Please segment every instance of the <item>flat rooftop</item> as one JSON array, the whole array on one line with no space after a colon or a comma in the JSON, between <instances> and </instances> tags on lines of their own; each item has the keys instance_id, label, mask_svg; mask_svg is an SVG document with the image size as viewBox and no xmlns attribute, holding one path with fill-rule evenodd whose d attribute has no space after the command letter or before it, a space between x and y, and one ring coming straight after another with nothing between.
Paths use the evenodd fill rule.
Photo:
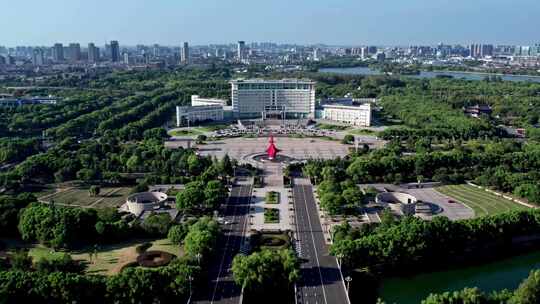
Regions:
<instances>
[{"instance_id":1,"label":"flat rooftop","mask_svg":"<svg viewBox=\"0 0 540 304\"><path fill-rule=\"evenodd\" d=\"M292 83L298 83L315 84L314 80L308 79L291 79L293 78L282 79L276 80L278 79L264 79L257 78L253 79L239 79L231 80L230 83L236 83L234 84L241 83Z\"/></svg>"}]
</instances>

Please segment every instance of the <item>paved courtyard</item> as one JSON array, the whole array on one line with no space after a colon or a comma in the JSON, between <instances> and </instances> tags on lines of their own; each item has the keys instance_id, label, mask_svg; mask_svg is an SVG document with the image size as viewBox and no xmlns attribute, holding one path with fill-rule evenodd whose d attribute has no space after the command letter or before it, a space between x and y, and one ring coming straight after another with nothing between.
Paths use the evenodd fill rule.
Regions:
<instances>
[{"instance_id":1,"label":"paved courtyard","mask_svg":"<svg viewBox=\"0 0 540 304\"><path fill-rule=\"evenodd\" d=\"M279 153L299 160L308 159L332 159L347 156L350 145L346 145L342 144L338 141L313 138L297 138L275 137L275 145L280 151ZM235 159L242 161L246 156L258 153L264 153L268 145L268 137L250 138L241 138L232 138L210 141L203 145L198 145L197 147L200 154L205 156L209 155L221 158L226 154Z\"/></svg>"}]
</instances>

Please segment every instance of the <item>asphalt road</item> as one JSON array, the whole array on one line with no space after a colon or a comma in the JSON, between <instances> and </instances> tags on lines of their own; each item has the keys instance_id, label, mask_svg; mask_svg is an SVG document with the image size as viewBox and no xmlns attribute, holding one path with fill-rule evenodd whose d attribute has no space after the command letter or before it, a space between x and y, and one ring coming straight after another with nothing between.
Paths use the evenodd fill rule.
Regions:
<instances>
[{"instance_id":1,"label":"asphalt road","mask_svg":"<svg viewBox=\"0 0 540 304\"><path fill-rule=\"evenodd\" d=\"M195 298L195 303L211 303L236 304L241 303L241 288L234 283L231 270L233 257L244 249L243 246L245 238L245 234L248 228L249 204L251 199L252 187L248 182L240 177L239 184L232 187L228 202L224 210L221 215L224 219L225 225L222 225L222 235L217 246L217 255L211 263L209 274L209 284L206 289L201 291L201 294Z\"/></svg>"},{"instance_id":2,"label":"asphalt road","mask_svg":"<svg viewBox=\"0 0 540 304\"><path fill-rule=\"evenodd\" d=\"M345 304L349 303L347 297L341 274L336 259L329 255L328 248L325 241L312 190L312 186L306 183L305 179L297 179L300 181L293 187L293 194L295 211L296 231L297 244L295 246L300 258L304 261L301 266L301 279L297 284L296 299L296 303L301 304Z\"/></svg>"}]
</instances>

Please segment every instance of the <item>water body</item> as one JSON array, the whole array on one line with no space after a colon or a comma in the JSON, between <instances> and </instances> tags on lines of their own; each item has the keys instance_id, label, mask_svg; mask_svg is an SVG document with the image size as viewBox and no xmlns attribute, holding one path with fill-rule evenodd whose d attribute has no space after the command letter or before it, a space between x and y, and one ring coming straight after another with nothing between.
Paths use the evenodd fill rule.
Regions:
<instances>
[{"instance_id":1,"label":"water body","mask_svg":"<svg viewBox=\"0 0 540 304\"><path fill-rule=\"evenodd\" d=\"M419 75L402 75L406 77L423 78L434 78L440 75L451 76L458 79L475 80L483 80L487 76L500 76L505 81L511 81L534 82L540 83L540 76L512 75L504 74L494 74L484 73L466 72L444 71L421 71ZM383 73L377 70L374 70L368 67L355 67L351 68L320 68L318 72L329 73L347 74L354 75L383 75Z\"/></svg>"},{"instance_id":2,"label":"water body","mask_svg":"<svg viewBox=\"0 0 540 304\"><path fill-rule=\"evenodd\" d=\"M466 287L477 287L487 293L495 290L510 289L514 289L518 287L522 280L526 278L531 270L540 268L540 251L534 253L518 256L483 265L456 269L445 271L423 274L407 277L399 277L383 279L379 292L379 296L389 304L393 303L406 304L418 304L431 293L439 293L447 291L461 290Z\"/></svg>"}]
</instances>

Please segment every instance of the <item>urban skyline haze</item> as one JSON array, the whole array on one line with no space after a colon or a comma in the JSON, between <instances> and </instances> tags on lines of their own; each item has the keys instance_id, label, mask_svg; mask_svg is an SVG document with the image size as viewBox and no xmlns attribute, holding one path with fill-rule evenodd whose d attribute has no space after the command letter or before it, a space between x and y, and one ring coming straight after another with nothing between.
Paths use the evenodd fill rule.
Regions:
<instances>
[{"instance_id":1,"label":"urban skyline haze","mask_svg":"<svg viewBox=\"0 0 540 304\"><path fill-rule=\"evenodd\" d=\"M480 42L491 43L525 44L536 43L540 40L537 30L540 26L540 18L535 18L540 12L540 2L532 0L518 0L511 3L500 0L419 0L399 1L389 0L369 1L337 0L333 1L303 0L294 1L276 0L264 3L246 0L223 1L215 0L154 1L144 0L86 1L51 0L47 1L25 1L11 2L0 20L0 45L52 45L56 42L79 42L83 45L93 41L99 46L111 40L118 40L124 45L160 43L166 45L180 45L184 40L193 45L227 43L239 40L309 44L322 43L333 45L358 45L362 44L395 45Z\"/></svg>"}]
</instances>

